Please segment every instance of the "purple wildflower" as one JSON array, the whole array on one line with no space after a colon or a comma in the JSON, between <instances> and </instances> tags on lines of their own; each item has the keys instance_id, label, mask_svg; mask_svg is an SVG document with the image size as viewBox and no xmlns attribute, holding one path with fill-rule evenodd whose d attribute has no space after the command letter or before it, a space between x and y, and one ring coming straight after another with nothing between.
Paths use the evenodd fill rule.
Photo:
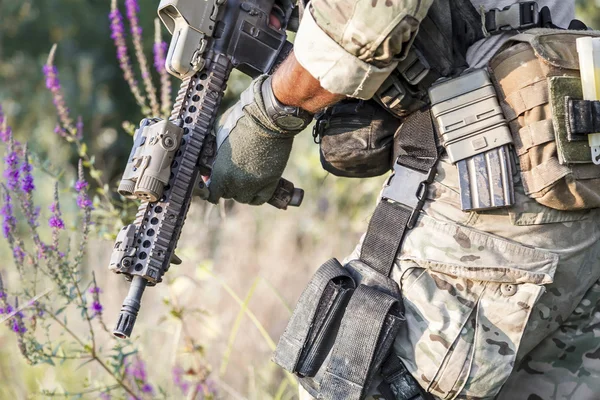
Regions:
<instances>
[{"instance_id":1,"label":"purple wildflower","mask_svg":"<svg viewBox=\"0 0 600 400\"><path fill-rule=\"evenodd\" d=\"M46 79L46 87L50 90L57 113L62 125L62 128L68 132L74 132L73 122L69 115L69 110L66 104L62 90L62 87L58 75L58 70L54 64L54 57L57 47L55 43L50 52L47 61L43 68L43 72Z\"/></svg>"},{"instance_id":2,"label":"purple wildflower","mask_svg":"<svg viewBox=\"0 0 600 400\"><path fill-rule=\"evenodd\" d=\"M77 180L74 187L76 191L78 193L88 188L88 183L84 180Z\"/></svg>"},{"instance_id":3,"label":"purple wildflower","mask_svg":"<svg viewBox=\"0 0 600 400\"><path fill-rule=\"evenodd\" d=\"M102 313L103 309L103 306L98 301L94 301L92 304L91 308L92 310L94 315L98 315Z\"/></svg>"},{"instance_id":4,"label":"purple wildflower","mask_svg":"<svg viewBox=\"0 0 600 400\"><path fill-rule=\"evenodd\" d=\"M147 379L146 365L144 361L140 358L136 357L133 363L129 364L128 374L134 378L144 383Z\"/></svg>"},{"instance_id":5,"label":"purple wildflower","mask_svg":"<svg viewBox=\"0 0 600 400\"><path fill-rule=\"evenodd\" d=\"M78 167L78 179L74 186L75 191L79 194L76 201L79 208L85 210L90 210L93 208L92 205L93 204L89 197L87 193L88 184L84 176L83 164L80 159Z\"/></svg>"},{"instance_id":6,"label":"purple wildflower","mask_svg":"<svg viewBox=\"0 0 600 400\"><path fill-rule=\"evenodd\" d=\"M35 188L33 177L31 173L32 171L32 167L29 161L28 153L29 152L25 151L24 161L21 167L20 172L22 176L21 181L21 189L24 193L28 194L32 192Z\"/></svg>"},{"instance_id":7,"label":"purple wildflower","mask_svg":"<svg viewBox=\"0 0 600 400\"><path fill-rule=\"evenodd\" d=\"M11 327L12 331L18 334L24 334L27 330L22 321L23 317L23 313L19 312L12 318L12 325Z\"/></svg>"},{"instance_id":8,"label":"purple wildflower","mask_svg":"<svg viewBox=\"0 0 600 400\"><path fill-rule=\"evenodd\" d=\"M163 41L159 42L155 42L153 47L154 61L154 66L157 72L161 73L166 70L165 65L166 61L166 57L168 50L168 44Z\"/></svg>"},{"instance_id":9,"label":"purple wildflower","mask_svg":"<svg viewBox=\"0 0 600 400\"><path fill-rule=\"evenodd\" d=\"M109 393L105 392L104 392L100 394L99 397L100 400L111 400L111 397Z\"/></svg>"},{"instance_id":10,"label":"purple wildflower","mask_svg":"<svg viewBox=\"0 0 600 400\"><path fill-rule=\"evenodd\" d=\"M138 0L125 0L126 13L130 24L130 30L135 51L135 55L139 65L141 74L145 89L149 99L151 108L153 115L159 115L159 107L156 95L156 90L152 81L147 59L143 48L142 33L142 29L139 23L138 12L139 14L139 5Z\"/></svg>"},{"instance_id":11,"label":"purple wildflower","mask_svg":"<svg viewBox=\"0 0 600 400\"><path fill-rule=\"evenodd\" d=\"M154 392L153 386L148 383L146 383L142 386L141 391L144 393L149 394L153 394Z\"/></svg>"},{"instance_id":12,"label":"purple wildflower","mask_svg":"<svg viewBox=\"0 0 600 400\"><path fill-rule=\"evenodd\" d=\"M89 293L94 294L98 294L102 292L100 288L96 286L89 288Z\"/></svg>"},{"instance_id":13,"label":"purple wildflower","mask_svg":"<svg viewBox=\"0 0 600 400\"><path fill-rule=\"evenodd\" d=\"M58 248L57 243L58 237L57 239L58 230L64 229L65 227L60 208L58 196L58 187L59 186L55 185L54 199L53 203L48 207L52 213L52 215L49 219L49 226L53 228L54 244L54 248Z\"/></svg>"},{"instance_id":14,"label":"purple wildflower","mask_svg":"<svg viewBox=\"0 0 600 400\"><path fill-rule=\"evenodd\" d=\"M49 222L49 226L53 228L60 229L64 229L64 221L59 217L55 215L54 215L50 217Z\"/></svg>"},{"instance_id":15,"label":"purple wildflower","mask_svg":"<svg viewBox=\"0 0 600 400\"><path fill-rule=\"evenodd\" d=\"M109 13L111 36L117 49L117 57L120 67L124 74L124 77L129 86L131 91L140 107L145 108L145 100L139 89L138 84L135 78L128 54L127 44L125 38L125 29L123 21L123 17L117 6L117 0L111 0L111 12Z\"/></svg>"},{"instance_id":16,"label":"purple wildflower","mask_svg":"<svg viewBox=\"0 0 600 400\"><path fill-rule=\"evenodd\" d=\"M4 203L0 211L1 216L2 214L3 220L2 226L4 237L9 238L16 229L16 219L14 216L12 205L12 199L8 191L5 188L4 193Z\"/></svg>"},{"instance_id":17,"label":"purple wildflower","mask_svg":"<svg viewBox=\"0 0 600 400\"><path fill-rule=\"evenodd\" d=\"M23 264L25 257L25 253L20 246L16 245L13 249L13 256L19 265Z\"/></svg>"},{"instance_id":18,"label":"purple wildflower","mask_svg":"<svg viewBox=\"0 0 600 400\"><path fill-rule=\"evenodd\" d=\"M4 176L6 179L6 184L9 190L14 191L19 187L19 183L20 171L18 165L20 161L13 138L11 137L9 140L9 144L7 150L7 154L4 160L5 162L5 167Z\"/></svg>"},{"instance_id":19,"label":"purple wildflower","mask_svg":"<svg viewBox=\"0 0 600 400\"><path fill-rule=\"evenodd\" d=\"M178 387L184 395L188 395L187 394L190 388L190 382L184 379L184 371L182 367L177 366L172 370L173 376L173 381L176 387Z\"/></svg>"}]
</instances>

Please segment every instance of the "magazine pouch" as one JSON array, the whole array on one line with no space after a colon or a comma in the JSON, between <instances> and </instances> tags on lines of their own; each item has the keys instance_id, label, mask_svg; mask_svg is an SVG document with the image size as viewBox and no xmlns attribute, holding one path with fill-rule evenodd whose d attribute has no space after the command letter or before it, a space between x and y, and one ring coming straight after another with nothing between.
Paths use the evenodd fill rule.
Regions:
<instances>
[{"instance_id":1,"label":"magazine pouch","mask_svg":"<svg viewBox=\"0 0 600 400\"><path fill-rule=\"evenodd\" d=\"M300 297L290 320L278 344L273 357L274 362L290 372L301 376L314 376L316 372L321 366L336 336L344 310L356 286L352 277L341 265L338 260L334 258L323 264L317 271Z\"/></svg>"},{"instance_id":2,"label":"magazine pouch","mask_svg":"<svg viewBox=\"0 0 600 400\"><path fill-rule=\"evenodd\" d=\"M302 295L275 352L274 361L282 367L298 376L300 384L314 397L320 399L338 399L358 400L363 399L375 376L390 353L395 338L404 320L400 293L397 283L385 276L378 273L359 260L353 260L343 268L336 259L329 261L319 269ZM343 295L331 296L324 291L332 277L344 276L349 288ZM331 307L336 302L340 307Z\"/></svg>"}]
</instances>

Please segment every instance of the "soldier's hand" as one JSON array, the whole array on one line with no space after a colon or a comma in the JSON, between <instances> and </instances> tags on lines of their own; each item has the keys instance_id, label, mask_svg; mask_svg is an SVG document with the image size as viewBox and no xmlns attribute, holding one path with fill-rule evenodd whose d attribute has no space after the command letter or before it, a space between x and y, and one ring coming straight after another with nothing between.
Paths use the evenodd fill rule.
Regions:
<instances>
[{"instance_id":1,"label":"soldier's hand","mask_svg":"<svg viewBox=\"0 0 600 400\"><path fill-rule=\"evenodd\" d=\"M275 125L267 115L261 93L261 86L266 77L262 76L256 79L242 95L240 100L222 116L217 128L217 154L208 183L209 195L208 200L216 204L220 198L233 199L241 203L260 205L268 201L274 193L289 158L294 136L301 131L285 131Z\"/></svg>"}]
</instances>

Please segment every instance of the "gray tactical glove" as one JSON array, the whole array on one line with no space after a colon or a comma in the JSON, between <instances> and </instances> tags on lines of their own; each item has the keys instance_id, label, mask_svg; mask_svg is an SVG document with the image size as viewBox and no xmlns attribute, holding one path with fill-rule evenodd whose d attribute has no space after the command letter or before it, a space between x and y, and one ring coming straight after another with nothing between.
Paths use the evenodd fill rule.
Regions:
<instances>
[{"instance_id":1,"label":"gray tactical glove","mask_svg":"<svg viewBox=\"0 0 600 400\"><path fill-rule=\"evenodd\" d=\"M252 82L249 88L242 93L240 101L223 115L217 127L217 152L208 186L210 192L208 200L216 204L220 198L233 199L241 203L260 205L268 201L274 193L289 158L294 136L305 128L313 118L305 111L292 107L285 106L277 101L271 90L271 80L265 76L261 76Z\"/></svg>"}]
</instances>

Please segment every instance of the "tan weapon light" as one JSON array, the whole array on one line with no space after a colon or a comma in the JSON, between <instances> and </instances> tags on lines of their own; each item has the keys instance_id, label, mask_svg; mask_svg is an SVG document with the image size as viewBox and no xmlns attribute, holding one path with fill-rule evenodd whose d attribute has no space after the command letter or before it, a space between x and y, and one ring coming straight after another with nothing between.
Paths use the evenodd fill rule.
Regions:
<instances>
[{"instance_id":1,"label":"tan weapon light","mask_svg":"<svg viewBox=\"0 0 600 400\"><path fill-rule=\"evenodd\" d=\"M168 120L145 120L134 135L134 146L118 189L119 194L131 199L139 199L143 201L156 202L162 197L164 186L168 183L171 171L171 165L183 135L183 128Z\"/></svg>"}]
</instances>

